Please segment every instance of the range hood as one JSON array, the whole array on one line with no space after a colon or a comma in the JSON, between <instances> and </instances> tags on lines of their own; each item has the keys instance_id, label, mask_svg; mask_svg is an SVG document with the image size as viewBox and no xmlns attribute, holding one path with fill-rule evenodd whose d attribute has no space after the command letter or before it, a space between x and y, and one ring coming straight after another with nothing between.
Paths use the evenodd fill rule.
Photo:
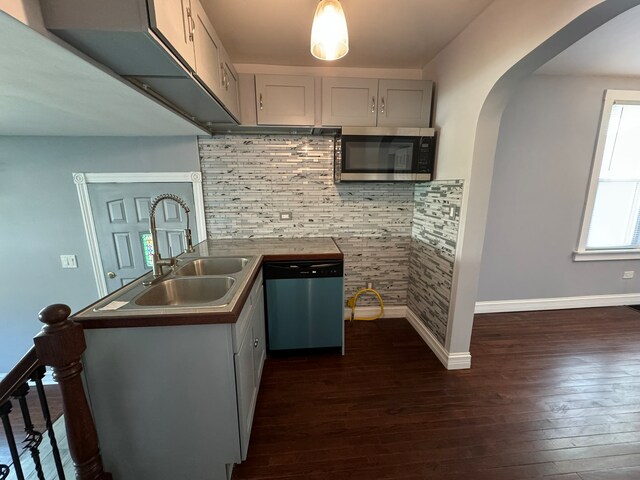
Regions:
<instances>
[{"instance_id":1,"label":"range hood","mask_svg":"<svg viewBox=\"0 0 640 480\"><path fill-rule=\"evenodd\" d=\"M315 135L336 136L341 134L341 128L337 127L317 127L283 126L269 126L247 125L231 125L216 124L208 126L213 134L245 134L266 135L270 134L291 135Z\"/></svg>"}]
</instances>

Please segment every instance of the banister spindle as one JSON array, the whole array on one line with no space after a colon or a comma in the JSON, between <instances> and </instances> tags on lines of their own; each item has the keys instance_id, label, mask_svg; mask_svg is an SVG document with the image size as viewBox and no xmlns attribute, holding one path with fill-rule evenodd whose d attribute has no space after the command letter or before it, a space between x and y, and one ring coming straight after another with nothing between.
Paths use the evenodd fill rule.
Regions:
<instances>
[{"instance_id":1,"label":"banister spindle","mask_svg":"<svg viewBox=\"0 0 640 480\"><path fill-rule=\"evenodd\" d=\"M31 381L35 382L43 417L45 421L46 429L51 447L55 465L59 480L66 480L63 466L54 430L47 399L42 380L45 376L46 370L44 366L40 366L33 372L30 378Z\"/></svg>"},{"instance_id":2,"label":"banister spindle","mask_svg":"<svg viewBox=\"0 0 640 480\"><path fill-rule=\"evenodd\" d=\"M28 449L31 455L35 468L38 480L45 480L40 458L39 447L42 440L42 436L41 432L37 431L32 421L27 400L27 396L30 390L28 384L24 383L12 395L19 403L23 419L25 432L26 436L22 443L24 449Z\"/></svg>"},{"instance_id":3,"label":"banister spindle","mask_svg":"<svg viewBox=\"0 0 640 480\"><path fill-rule=\"evenodd\" d=\"M24 480L24 475L20 461L15 439L9 417L12 410L12 405L10 401L6 401L4 404L0 405L0 414L12 459L14 471L18 480ZM8 475L9 469L7 466L3 465L0 470L4 474Z\"/></svg>"},{"instance_id":4,"label":"banister spindle","mask_svg":"<svg viewBox=\"0 0 640 480\"><path fill-rule=\"evenodd\" d=\"M69 320L70 308L62 304L54 304L40 311L39 318L45 325L42 330L34 339L35 346L38 358L42 364L52 367L53 377L59 384L63 402L63 409L70 454L75 466L77 480L111 480L111 475L104 471L100 454L96 430L85 394L80 374L82 370L81 356L86 348L82 327Z\"/></svg>"}]
</instances>

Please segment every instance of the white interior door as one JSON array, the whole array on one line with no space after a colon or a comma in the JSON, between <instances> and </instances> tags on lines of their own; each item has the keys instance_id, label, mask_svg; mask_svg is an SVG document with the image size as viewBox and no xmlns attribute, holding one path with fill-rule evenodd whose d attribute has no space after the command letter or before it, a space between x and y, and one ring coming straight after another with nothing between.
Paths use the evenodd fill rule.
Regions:
<instances>
[{"instance_id":1,"label":"white interior door","mask_svg":"<svg viewBox=\"0 0 640 480\"><path fill-rule=\"evenodd\" d=\"M88 184L88 190L102 268L108 292L113 292L151 269L151 256L153 252L149 230L149 209L152 198L163 193L173 193L184 199L190 209L190 226L193 232L194 244L200 241L195 226L193 187L191 183L184 182L166 183L102 183ZM184 230L186 226L186 217L184 211L176 202L165 200L156 208L156 219L158 230L158 240L160 253L164 258L178 255L186 249Z\"/></svg>"}]
</instances>

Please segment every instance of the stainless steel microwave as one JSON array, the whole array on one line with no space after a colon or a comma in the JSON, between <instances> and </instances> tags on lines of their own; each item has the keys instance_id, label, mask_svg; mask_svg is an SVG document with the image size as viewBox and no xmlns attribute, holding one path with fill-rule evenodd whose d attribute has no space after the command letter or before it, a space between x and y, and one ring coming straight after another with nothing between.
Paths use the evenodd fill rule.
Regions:
<instances>
[{"instance_id":1,"label":"stainless steel microwave","mask_svg":"<svg viewBox=\"0 0 640 480\"><path fill-rule=\"evenodd\" d=\"M430 181L433 177L435 162L435 130L430 128L392 128L370 127L343 127L341 136L336 141L335 170L335 181L340 182L402 181L411 182Z\"/></svg>"}]
</instances>

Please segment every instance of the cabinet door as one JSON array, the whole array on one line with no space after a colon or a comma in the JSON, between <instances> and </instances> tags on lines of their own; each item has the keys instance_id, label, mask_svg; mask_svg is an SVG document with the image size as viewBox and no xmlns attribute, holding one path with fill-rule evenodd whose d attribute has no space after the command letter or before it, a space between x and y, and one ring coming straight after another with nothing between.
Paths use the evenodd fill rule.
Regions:
<instances>
[{"instance_id":1,"label":"cabinet door","mask_svg":"<svg viewBox=\"0 0 640 480\"><path fill-rule=\"evenodd\" d=\"M264 297L264 290L261 286L256 302L254 304L253 323L254 345L254 373L257 390L259 387L263 367L266 356L266 337Z\"/></svg>"},{"instance_id":2,"label":"cabinet door","mask_svg":"<svg viewBox=\"0 0 640 480\"><path fill-rule=\"evenodd\" d=\"M315 82L313 77L309 76L261 75L256 75L256 96L257 124L262 125L288 125L313 126L315 122L314 86Z\"/></svg>"},{"instance_id":3,"label":"cabinet door","mask_svg":"<svg viewBox=\"0 0 640 480\"><path fill-rule=\"evenodd\" d=\"M194 28L192 15L191 0L148 0L150 20L150 25L153 31L160 36L163 40L182 60L192 71L195 67L195 59L193 29Z\"/></svg>"},{"instance_id":4,"label":"cabinet door","mask_svg":"<svg viewBox=\"0 0 640 480\"><path fill-rule=\"evenodd\" d=\"M222 94L221 77L222 45L199 0L191 0L193 8L193 17L195 25L194 35L195 53L195 75L213 94L220 98Z\"/></svg>"},{"instance_id":5,"label":"cabinet door","mask_svg":"<svg viewBox=\"0 0 640 480\"><path fill-rule=\"evenodd\" d=\"M226 51L223 48L222 55L222 60L220 65L221 81L221 96L220 100L224 103L225 107L238 119L240 115L239 94L238 75L234 68Z\"/></svg>"},{"instance_id":6,"label":"cabinet door","mask_svg":"<svg viewBox=\"0 0 640 480\"><path fill-rule=\"evenodd\" d=\"M432 82L417 80L380 80L378 96L378 126L393 127L428 127L430 122L432 87Z\"/></svg>"},{"instance_id":7,"label":"cabinet door","mask_svg":"<svg viewBox=\"0 0 640 480\"><path fill-rule=\"evenodd\" d=\"M376 126L376 120L378 89L378 79L336 78L324 77L322 81L322 125L327 126Z\"/></svg>"},{"instance_id":8,"label":"cabinet door","mask_svg":"<svg viewBox=\"0 0 640 480\"><path fill-rule=\"evenodd\" d=\"M238 353L234 355L235 364L237 399L240 435L241 455L242 460L246 459L257 393L256 383L254 373L254 338L253 329L251 326L246 333L240 347Z\"/></svg>"}]
</instances>

